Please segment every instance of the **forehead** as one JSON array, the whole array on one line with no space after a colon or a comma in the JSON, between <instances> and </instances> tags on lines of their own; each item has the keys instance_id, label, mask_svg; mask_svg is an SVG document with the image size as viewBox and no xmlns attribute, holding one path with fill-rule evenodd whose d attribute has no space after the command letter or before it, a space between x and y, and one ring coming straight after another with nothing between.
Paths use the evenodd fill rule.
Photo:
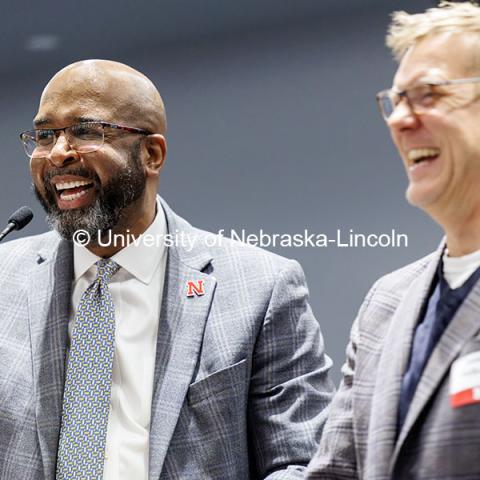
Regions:
<instances>
[{"instance_id":1,"label":"forehead","mask_svg":"<svg viewBox=\"0 0 480 480\"><path fill-rule=\"evenodd\" d=\"M107 75L101 75L95 72L73 71L65 71L54 77L46 87L41 97L38 112L35 118L36 123L40 121L51 126L64 126L75 122L80 118L89 118L114 122L128 121L127 117L131 101L128 95L129 85L123 85L119 80Z\"/></svg>"},{"instance_id":2,"label":"forehead","mask_svg":"<svg viewBox=\"0 0 480 480\"><path fill-rule=\"evenodd\" d=\"M416 42L405 54L400 63L394 79L394 86L401 90L424 78L447 79L460 78L470 76L475 57L474 49L479 43L479 34L467 33L444 32L424 37Z\"/></svg>"}]
</instances>

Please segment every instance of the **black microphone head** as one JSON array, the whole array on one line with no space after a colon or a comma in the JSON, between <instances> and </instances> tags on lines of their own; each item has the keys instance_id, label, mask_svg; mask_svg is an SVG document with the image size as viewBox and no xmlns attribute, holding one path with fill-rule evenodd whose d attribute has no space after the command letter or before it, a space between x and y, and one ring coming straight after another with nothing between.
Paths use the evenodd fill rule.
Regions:
<instances>
[{"instance_id":1,"label":"black microphone head","mask_svg":"<svg viewBox=\"0 0 480 480\"><path fill-rule=\"evenodd\" d=\"M15 226L15 230L19 230L23 228L31 221L33 217L33 213L31 209L27 206L23 206L13 213L9 219L7 223L13 223Z\"/></svg>"}]
</instances>

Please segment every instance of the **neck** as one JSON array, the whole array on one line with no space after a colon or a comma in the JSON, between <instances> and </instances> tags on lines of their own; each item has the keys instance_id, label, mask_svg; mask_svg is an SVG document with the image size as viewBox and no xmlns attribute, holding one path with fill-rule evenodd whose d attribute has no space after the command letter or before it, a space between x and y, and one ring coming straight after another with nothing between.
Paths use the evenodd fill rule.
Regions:
<instances>
[{"instance_id":1,"label":"neck","mask_svg":"<svg viewBox=\"0 0 480 480\"><path fill-rule=\"evenodd\" d=\"M452 213L447 219L445 215L432 216L444 229L446 236L449 256L456 257L469 254L480 249L480 205L475 208L471 208L468 212L457 211Z\"/></svg>"},{"instance_id":2,"label":"neck","mask_svg":"<svg viewBox=\"0 0 480 480\"><path fill-rule=\"evenodd\" d=\"M475 232L469 231L459 232L461 231L449 232L446 233L447 243L449 256L456 257L463 256L474 252L480 249L480 229Z\"/></svg>"}]
</instances>

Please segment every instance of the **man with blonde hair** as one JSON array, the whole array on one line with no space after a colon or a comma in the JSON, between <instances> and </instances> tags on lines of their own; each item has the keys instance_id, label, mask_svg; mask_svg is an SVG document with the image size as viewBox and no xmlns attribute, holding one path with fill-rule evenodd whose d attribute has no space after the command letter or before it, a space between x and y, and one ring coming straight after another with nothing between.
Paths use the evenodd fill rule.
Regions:
<instances>
[{"instance_id":1,"label":"man with blonde hair","mask_svg":"<svg viewBox=\"0 0 480 480\"><path fill-rule=\"evenodd\" d=\"M409 182L406 197L411 204L421 208L444 229L445 238L434 253L378 280L368 294L353 325L341 386L334 400L319 450L309 465L307 477L311 479L436 479L480 479L480 281L480 64L477 52L480 46L480 7L471 3L442 2L439 6L420 14L395 13L386 42L400 63L391 88L379 93L376 100L405 166Z\"/></svg>"}]
</instances>

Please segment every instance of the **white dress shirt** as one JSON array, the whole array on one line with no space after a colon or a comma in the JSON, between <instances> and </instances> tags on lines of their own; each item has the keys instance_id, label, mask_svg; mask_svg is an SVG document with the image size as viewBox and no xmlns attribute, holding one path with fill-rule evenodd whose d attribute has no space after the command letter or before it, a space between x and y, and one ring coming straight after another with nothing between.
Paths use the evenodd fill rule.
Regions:
<instances>
[{"instance_id":1,"label":"white dress shirt","mask_svg":"<svg viewBox=\"0 0 480 480\"><path fill-rule=\"evenodd\" d=\"M468 278L480 267L480 251L476 251L472 253L459 257L452 257L448 256L448 249L445 249L443 256L443 271L444 277L451 289L455 289L463 285Z\"/></svg>"},{"instance_id":2,"label":"white dress shirt","mask_svg":"<svg viewBox=\"0 0 480 480\"><path fill-rule=\"evenodd\" d=\"M150 243L138 241L137 244L130 244L111 257L121 268L111 279L109 286L115 307L115 350L113 366L110 410L106 443L104 480L148 480L149 438L156 346L165 273L167 252L163 242L158 242L153 247ZM74 245L74 280L72 288L72 312L69 324L69 337L71 341L77 307L83 293L96 278L97 270L95 263L99 258L84 247ZM160 204L157 200L157 213L154 221L139 239L152 235L156 238L161 238L167 231L165 216Z\"/></svg>"}]
</instances>

